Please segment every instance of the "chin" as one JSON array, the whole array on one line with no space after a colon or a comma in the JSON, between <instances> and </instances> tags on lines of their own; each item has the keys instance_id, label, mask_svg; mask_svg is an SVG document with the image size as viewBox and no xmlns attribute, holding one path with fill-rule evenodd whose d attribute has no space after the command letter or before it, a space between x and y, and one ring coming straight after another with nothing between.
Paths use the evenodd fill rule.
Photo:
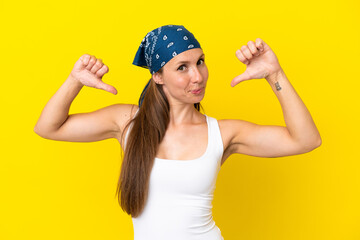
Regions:
<instances>
[{"instance_id":1,"label":"chin","mask_svg":"<svg viewBox=\"0 0 360 240\"><path fill-rule=\"evenodd\" d=\"M205 96L203 93L201 96L197 96L196 98L198 99L195 103L199 102L203 100Z\"/></svg>"}]
</instances>

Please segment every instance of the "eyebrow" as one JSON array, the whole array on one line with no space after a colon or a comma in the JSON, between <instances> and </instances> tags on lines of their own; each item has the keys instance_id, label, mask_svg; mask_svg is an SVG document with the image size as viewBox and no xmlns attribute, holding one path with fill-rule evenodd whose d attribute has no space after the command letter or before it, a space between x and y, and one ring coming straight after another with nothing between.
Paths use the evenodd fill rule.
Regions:
<instances>
[{"instance_id":1,"label":"eyebrow","mask_svg":"<svg viewBox=\"0 0 360 240\"><path fill-rule=\"evenodd\" d=\"M179 64L186 63L190 63L190 61L180 61L176 63L176 65ZM205 58L205 54L202 54L199 58L199 59L204 56Z\"/></svg>"}]
</instances>

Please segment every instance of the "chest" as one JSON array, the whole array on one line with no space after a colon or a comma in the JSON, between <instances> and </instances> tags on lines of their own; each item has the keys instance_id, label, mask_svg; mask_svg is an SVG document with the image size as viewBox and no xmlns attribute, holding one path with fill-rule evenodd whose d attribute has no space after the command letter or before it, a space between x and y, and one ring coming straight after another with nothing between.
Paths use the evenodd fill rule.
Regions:
<instances>
[{"instance_id":1,"label":"chest","mask_svg":"<svg viewBox=\"0 0 360 240\"><path fill-rule=\"evenodd\" d=\"M196 159L202 156L205 152L208 146L209 142L209 133L208 129L206 125L199 126L192 126L177 128L168 128L163 139L160 144L156 157L161 159L182 160L191 160Z\"/></svg>"},{"instance_id":2,"label":"chest","mask_svg":"<svg viewBox=\"0 0 360 240\"><path fill-rule=\"evenodd\" d=\"M168 128L162 141L159 146L156 158L162 159L179 160L191 160L199 158L203 156L207 150L210 140L211 134L207 126L205 124L201 126L184 127L180 129ZM231 140L231 131L226 124L222 124L221 120L218 121L221 136L221 140L224 146L222 164L231 154L230 142Z\"/></svg>"}]
</instances>

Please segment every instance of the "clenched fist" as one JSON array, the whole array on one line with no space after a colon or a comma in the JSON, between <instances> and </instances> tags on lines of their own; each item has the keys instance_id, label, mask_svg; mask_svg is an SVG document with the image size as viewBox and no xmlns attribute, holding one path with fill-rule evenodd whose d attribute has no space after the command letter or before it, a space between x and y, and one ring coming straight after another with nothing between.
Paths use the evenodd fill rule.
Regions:
<instances>
[{"instance_id":1,"label":"clenched fist","mask_svg":"<svg viewBox=\"0 0 360 240\"><path fill-rule=\"evenodd\" d=\"M116 95L118 91L112 86L103 82L102 78L110 69L104 64L100 58L98 60L95 56L87 54L83 54L75 64L73 69L70 74L72 78L78 81L83 85L100 89L107 91Z\"/></svg>"}]
</instances>

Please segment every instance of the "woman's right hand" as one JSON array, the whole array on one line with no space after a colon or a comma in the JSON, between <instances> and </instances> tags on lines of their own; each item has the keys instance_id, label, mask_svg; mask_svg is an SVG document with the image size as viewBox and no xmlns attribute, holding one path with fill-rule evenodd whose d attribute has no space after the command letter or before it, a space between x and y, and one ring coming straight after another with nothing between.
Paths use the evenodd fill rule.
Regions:
<instances>
[{"instance_id":1,"label":"woman's right hand","mask_svg":"<svg viewBox=\"0 0 360 240\"><path fill-rule=\"evenodd\" d=\"M77 81L78 81L83 85L100 89L107 91L116 95L118 91L112 86L103 82L102 77L110 70L103 62L102 64L102 59L97 59L95 56L87 54L83 54L75 64L73 69L69 75Z\"/></svg>"}]
</instances>

